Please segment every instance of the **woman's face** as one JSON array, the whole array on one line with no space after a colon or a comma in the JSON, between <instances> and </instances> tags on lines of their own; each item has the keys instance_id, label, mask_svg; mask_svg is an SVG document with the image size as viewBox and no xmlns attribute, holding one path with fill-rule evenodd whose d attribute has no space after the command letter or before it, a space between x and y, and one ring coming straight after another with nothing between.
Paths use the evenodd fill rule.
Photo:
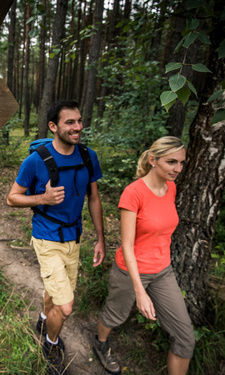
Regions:
<instances>
[{"instance_id":1,"label":"woman's face","mask_svg":"<svg viewBox=\"0 0 225 375\"><path fill-rule=\"evenodd\" d=\"M156 165L153 169L155 174L156 172L159 178L166 180L173 181L174 181L180 172L182 171L185 160L186 154L184 147L178 151L173 152L165 156L160 157L158 160L150 160L151 166Z\"/></svg>"}]
</instances>

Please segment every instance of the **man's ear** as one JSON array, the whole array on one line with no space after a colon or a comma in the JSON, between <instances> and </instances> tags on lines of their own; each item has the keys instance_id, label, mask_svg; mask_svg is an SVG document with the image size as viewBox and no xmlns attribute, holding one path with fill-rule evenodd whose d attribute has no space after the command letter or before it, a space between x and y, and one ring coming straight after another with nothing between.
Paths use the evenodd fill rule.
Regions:
<instances>
[{"instance_id":1,"label":"man's ear","mask_svg":"<svg viewBox=\"0 0 225 375\"><path fill-rule=\"evenodd\" d=\"M51 120L48 124L49 130L53 133L55 133L57 129L57 125L53 122Z\"/></svg>"}]
</instances>

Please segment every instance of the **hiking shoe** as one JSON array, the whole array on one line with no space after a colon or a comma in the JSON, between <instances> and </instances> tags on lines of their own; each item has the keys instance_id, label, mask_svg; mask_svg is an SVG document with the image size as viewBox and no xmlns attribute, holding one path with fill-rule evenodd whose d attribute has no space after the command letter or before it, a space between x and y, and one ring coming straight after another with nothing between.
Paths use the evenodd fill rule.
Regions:
<instances>
[{"instance_id":1,"label":"hiking shoe","mask_svg":"<svg viewBox=\"0 0 225 375\"><path fill-rule=\"evenodd\" d=\"M41 315L39 313L39 318L36 325L36 330L41 334L43 335L41 336L45 336L47 334L47 330L46 319L42 319Z\"/></svg>"},{"instance_id":2,"label":"hiking shoe","mask_svg":"<svg viewBox=\"0 0 225 375\"><path fill-rule=\"evenodd\" d=\"M39 315L39 318L36 325L36 330L44 337L46 336L47 332L47 330L46 319L42 319L41 315ZM59 335L58 338L58 344L64 352L65 348L65 345L61 337Z\"/></svg>"},{"instance_id":3,"label":"hiking shoe","mask_svg":"<svg viewBox=\"0 0 225 375\"><path fill-rule=\"evenodd\" d=\"M67 372L64 365L64 353L62 349L59 345L54 345L50 343L45 340L45 341L42 348L45 359L46 357L47 363L47 370L48 374L53 375L67 375Z\"/></svg>"},{"instance_id":4,"label":"hiking shoe","mask_svg":"<svg viewBox=\"0 0 225 375\"><path fill-rule=\"evenodd\" d=\"M118 363L113 357L111 353L111 349L109 345L109 341L103 342L99 342L98 338L99 337L95 336L93 347L94 351L97 355L102 365L110 374L115 375L119 374L121 373L121 369L119 364Z\"/></svg>"}]
</instances>

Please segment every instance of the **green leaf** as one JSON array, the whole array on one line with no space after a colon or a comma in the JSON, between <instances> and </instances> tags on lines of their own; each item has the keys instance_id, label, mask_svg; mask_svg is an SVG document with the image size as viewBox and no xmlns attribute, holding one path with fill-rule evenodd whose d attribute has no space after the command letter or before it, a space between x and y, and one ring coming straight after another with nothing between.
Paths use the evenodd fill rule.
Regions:
<instances>
[{"instance_id":1,"label":"green leaf","mask_svg":"<svg viewBox=\"0 0 225 375\"><path fill-rule=\"evenodd\" d=\"M197 33L200 35L198 37L203 44L207 44L207 45L211 44L209 37L207 34L201 31L202 32Z\"/></svg>"},{"instance_id":2,"label":"green leaf","mask_svg":"<svg viewBox=\"0 0 225 375\"><path fill-rule=\"evenodd\" d=\"M225 119L225 109L219 109L214 115L212 119L211 124L218 123L216 122L224 121Z\"/></svg>"},{"instance_id":3,"label":"green leaf","mask_svg":"<svg viewBox=\"0 0 225 375\"><path fill-rule=\"evenodd\" d=\"M177 96L177 94L171 91L164 91L160 96L160 101L161 99L162 106L164 106L175 100L176 100Z\"/></svg>"},{"instance_id":4,"label":"green leaf","mask_svg":"<svg viewBox=\"0 0 225 375\"><path fill-rule=\"evenodd\" d=\"M176 99L166 105L164 106L166 110L167 113L169 110L173 105L176 101Z\"/></svg>"},{"instance_id":5,"label":"green leaf","mask_svg":"<svg viewBox=\"0 0 225 375\"><path fill-rule=\"evenodd\" d=\"M177 45L174 51L176 54L180 48L183 44L184 40L184 39L183 37Z\"/></svg>"},{"instance_id":6,"label":"green leaf","mask_svg":"<svg viewBox=\"0 0 225 375\"><path fill-rule=\"evenodd\" d=\"M171 91L166 91L161 94L160 98L162 105L163 106L164 106L166 111L168 112L171 107L175 102L177 98L177 94Z\"/></svg>"},{"instance_id":7,"label":"green leaf","mask_svg":"<svg viewBox=\"0 0 225 375\"><path fill-rule=\"evenodd\" d=\"M32 22L35 18L34 16L30 17L26 22L26 24L28 24Z\"/></svg>"},{"instance_id":8,"label":"green leaf","mask_svg":"<svg viewBox=\"0 0 225 375\"><path fill-rule=\"evenodd\" d=\"M216 50L218 53L219 60L221 58L224 58L225 56L225 40L223 40L220 44L218 48Z\"/></svg>"},{"instance_id":9,"label":"green leaf","mask_svg":"<svg viewBox=\"0 0 225 375\"><path fill-rule=\"evenodd\" d=\"M197 29L198 25L199 27L199 20L195 18L191 19L192 20L188 19L186 21L186 28L190 30L194 30Z\"/></svg>"},{"instance_id":10,"label":"green leaf","mask_svg":"<svg viewBox=\"0 0 225 375\"><path fill-rule=\"evenodd\" d=\"M181 101L183 105L185 105L189 98L191 94L191 92L188 87L186 87L186 86L182 88L176 92L177 95L179 100Z\"/></svg>"},{"instance_id":11,"label":"green leaf","mask_svg":"<svg viewBox=\"0 0 225 375\"><path fill-rule=\"evenodd\" d=\"M49 56L50 59L55 58L53 57L57 54L53 52L54 53L50 53Z\"/></svg>"},{"instance_id":12,"label":"green leaf","mask_svg":"<svg viewBox=\"0 0 225 375\"><path fill-rule=\"evenodd\" d=\"M182 63L175 62L172 62L168 63L165 67L165 73L167 73L174 70L179 69L181 66L182 68Z\"/></svg>"},{"instance_id":13,"label":"green leaf","mask_svg":"<svg viewBox=\"0 0 225 375\"><path fill-rule=\"evenodd\" d=\"M178 73L179 74L174 75L169 78L169 84L172 91L175 92L179 90L185 85L186 81L186 77L185 77L182 75Z\"/></svg>"},{"instance_id":14,"label":"green leaf","mask_svg":"<svg viewBox=\"0 0 225 375\"><path fill-rule=\"evenodd\" d=\"M220 89L222 90L219 90L214 93L209 97L208 102L214 101L215 100L219 98L217 97L219 97L223 94L224 90Z\"/></svg>"},{"instance_id":15,"label":"green leaf","mask_svg":"<svg viewBox=\"0 0 225 375\"><path fill-rule=\"evenodd\" d=\"M197 98L197 92L193 84L188 80L187 79L187 83L189 88L195 95Z\"/></svg>"},{"instance_id":16,"label":"green leaf","mask_svg":"<svg viewBox=\"0 0 225 375\"><path fill-rule=\"evenodd\" d=\"M192 64L192 69L196 71L201 72L212 73L204 64L198 63L200 64Z\"/></svg>"},{"instance_id":17,"label":"green leaf","mask_svg":"<svg viewBox=\"0 0 225 375\"><path fill-rule=\"evenodd\" d=\"M199 34L198 32L194 31L195 32L191 32L187 34L184 38L183 47L188 48L189 48L191 44L193 44L194 41L198 38Z\"/></svg>"}]
</instances>

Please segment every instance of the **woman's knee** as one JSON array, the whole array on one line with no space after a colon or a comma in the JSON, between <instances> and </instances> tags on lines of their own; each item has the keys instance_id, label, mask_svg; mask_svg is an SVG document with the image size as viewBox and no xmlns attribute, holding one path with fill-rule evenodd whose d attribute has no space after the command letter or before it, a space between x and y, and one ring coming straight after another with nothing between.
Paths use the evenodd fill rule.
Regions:
<instances>
[{"instance_id":1,"label":"woman's knee","mask_svg":"<svg viewBox=\"0 0 225 375\"><path fill-rule=\"evenodd\" d=\"M174 338L171 343L171 349L173 353L183 358L192 358L195 345L195 338L193 328L192 330L192 326L184 335L180 335Z\"/></svg>"}]
</instances>

